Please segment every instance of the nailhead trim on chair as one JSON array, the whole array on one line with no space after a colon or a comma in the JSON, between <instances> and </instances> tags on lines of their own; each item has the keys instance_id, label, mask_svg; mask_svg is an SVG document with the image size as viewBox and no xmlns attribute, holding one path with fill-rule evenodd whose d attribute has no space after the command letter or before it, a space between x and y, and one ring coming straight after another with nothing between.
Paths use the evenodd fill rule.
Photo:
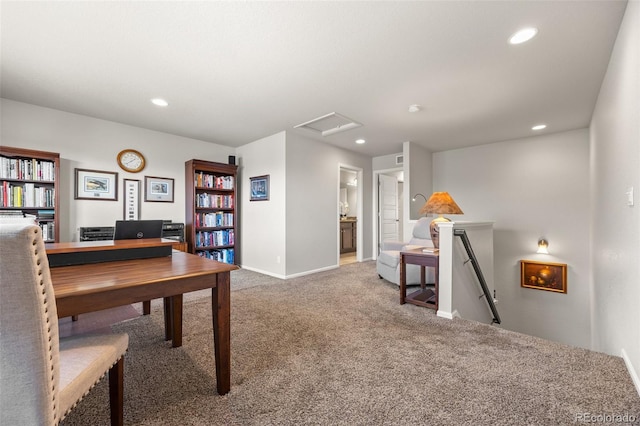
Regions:
<instances>
[{"instance_id":1,"label":"nailhead trim on chair","mask_svg":"<svg viewBox=\"0 0 640 426\"><path fill-rule=\"evenodd\" d=\"M51 380L52 402L51 400L54 422L59 423L57 416L56 389L55 382L56 384L55 369L53 363L52 342L51 329L48 325L47 329L49 345L48 347L49 353L49 359L51 375ZM46 320L49 325L50 322L50 315L48 307L48 302L44 285L44 281L41 277L39 284L41 286L42 302L44 306L44 313L47 315ZM39 254L36 247L37 243L37 237L41 231L39 227L34 229L34 238L32 241L32 245L34 248L33 256L37 256L36 266L40 266L42 262L41 256L43 254ZM38 276L42 276L43 272L42 269L38 269Z\"/></svg>"},{"instance_id":2,"label":"nailhead trim on chair","mask_svg":"<svg viewBox=\"0 0 640 426\"><path fill-rule=\"evenodd\" d=\"M53 354L51 330L51 326L49 325L47 328L49 347L48 345L49 355L49 359L51 374L51 381L53 418L56 425L57 425L77 406L79 402L83 400L89 393L109 372L106 372L88 389L85 392L81 397L58 418L56 396L56 385L55 368L53 364ZM46 291L44 285L44 281L41 277L39 284L42 289L41 293L42 297L42 302L44 306L44 312L47 316L46 319L47 325L51 323L50 312L48 306L48 300L46 296ZM37 249L35 248L37 244L37 236L39 232L41 232L40 228L34 228L34 238L32 241L32 245L34 249L33 255L37 257L36 265L40 266L42 262L42 253L39 254ZM114 366L125 355L123 354L121 358L119 358L112 364L110 368ZM38 276L42 276L43 272L41 268L37 270Z\"/></svg>"}]
</instances>

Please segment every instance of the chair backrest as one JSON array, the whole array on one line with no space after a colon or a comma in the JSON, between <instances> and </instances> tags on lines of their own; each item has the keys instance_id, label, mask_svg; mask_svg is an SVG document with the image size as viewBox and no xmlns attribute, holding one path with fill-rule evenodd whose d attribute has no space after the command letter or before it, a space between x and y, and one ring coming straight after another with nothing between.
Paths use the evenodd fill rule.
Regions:
<instances>
[{"instance_id":1,"label":"chair backrest","mask_svg":"<svg viewBox=\"0 0 640 426\"><path fill-rule=\"evenodd\" d=\"M59 422L57 394L59 381L59 345L58 322L55 298L49 270L49 265L40 228L32 224L14 224L0 223L0 424L14 424L53 425Z\"/></svg>"},{"instance_id":2,"label":"chair backrest","mask_svg":"<svg viewBox=\"0 0 640 426\"><path fill-rule=\"evenodd\" d=\"M409 244L416 245L431 245L432 243L430 233L430 226L431 220L426 217L421 217L416 223L412 231L412 237Z\"/></svg>"}]
</instances>

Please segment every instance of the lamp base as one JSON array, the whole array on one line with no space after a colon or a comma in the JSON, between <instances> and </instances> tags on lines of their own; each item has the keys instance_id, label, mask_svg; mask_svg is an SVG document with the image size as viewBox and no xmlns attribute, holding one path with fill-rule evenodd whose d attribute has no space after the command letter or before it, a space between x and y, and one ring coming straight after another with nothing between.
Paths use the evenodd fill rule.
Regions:
<instances>
[{"instance_id":1,"label":"lamp base","mask_svg":"<svg viewBox=\"0 0 640 426\"><path fill-rule=\"evenodd\" d=\"M430 224L430 233L432 241L434 248L439 249L439 232L438 223L449 222L451 221L449 219L442 216L433 219Z\"/></svg>"}]
</instances>

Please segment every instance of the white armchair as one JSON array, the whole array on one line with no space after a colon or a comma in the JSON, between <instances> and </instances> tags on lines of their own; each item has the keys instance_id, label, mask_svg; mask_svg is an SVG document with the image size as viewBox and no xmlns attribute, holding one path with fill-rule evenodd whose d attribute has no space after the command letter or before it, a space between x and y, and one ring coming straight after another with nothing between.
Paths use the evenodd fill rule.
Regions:
<instances>
[{"instance_id":1,"label":"white armchair","mask_svg":"<svg viewBox=\"0 0 640 426\"><path fill-rule=\"evenodd\" d=\"M59 338L56 302L41 230L37 225L20 223L0 223L0 364L0 425L57 425L108 371L110 390L111 425L123 425L123 358L128 346L128 334L113 334L78 336Z\"/></svg>"},{"instance_id":2,"label":"white armchair","mask_svg":"<svg viewBox=\"0 0 640 426\"><path fill-rule=\"evenodd\" d=\"M400 284L400 251L423 247L433 247L430 235L430 219L423 217L416 222L412 232L412 237L409 242L397 242L391 241L383 242L381 251L378 256L377 260L376 269L379 277L398 285ZM411 285L420 284L420 266L416 265L407 265L406 270L406 284ZM427 283L435 283L435 278L433 268L426 268L425 272Z\"/></svg>"}]
</instances>

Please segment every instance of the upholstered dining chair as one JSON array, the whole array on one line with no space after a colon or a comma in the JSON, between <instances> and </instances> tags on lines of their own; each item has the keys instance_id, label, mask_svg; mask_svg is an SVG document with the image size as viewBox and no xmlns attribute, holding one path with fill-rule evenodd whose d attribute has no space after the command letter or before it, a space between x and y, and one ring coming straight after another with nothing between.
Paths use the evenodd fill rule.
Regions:
<instances>
[{"instance_id":1,"label":"upholstered dining chair","mask_svg":"<svg viewBox=\"0 0 640 426\"><path fill-rule=\"evenodd\" d=\"M111 425L123 425L123 377L124 355L128 347L128 334L87 335L59 338L55 296L49 270L49 265L40 228L36 224L14 223L0 223L0 425L57 425L95 385L108 371L110 394Z\"/></svg>"}]
</instances>

